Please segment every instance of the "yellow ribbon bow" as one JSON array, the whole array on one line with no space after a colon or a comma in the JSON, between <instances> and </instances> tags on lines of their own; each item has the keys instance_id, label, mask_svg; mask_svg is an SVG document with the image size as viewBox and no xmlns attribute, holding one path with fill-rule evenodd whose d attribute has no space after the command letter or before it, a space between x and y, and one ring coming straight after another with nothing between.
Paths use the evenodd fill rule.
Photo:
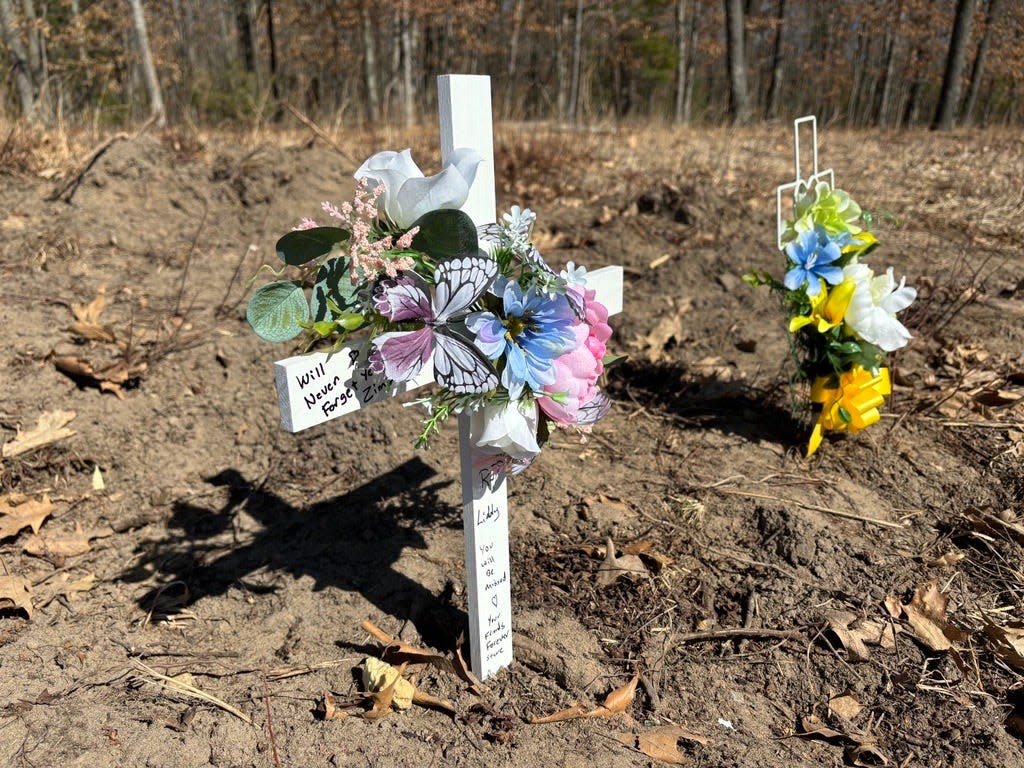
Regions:
<instances>
[{"instance_id":1,"label":"yellow ribbon bow","mask_svg":"<svg viewBox=\"0 0 1024 768\"><path fill-rule=\"evenodd\" d=\"M807 456L813 455L821 443L825 430L857 432L879 421L880 417L878 407L884 403L884 396L891 394L891 385L888 368L883 367L874 372L855 365L851 370L838 374L838 385L828 386L831 376L818 376L813 383L811 390L811 401L823 405L809 441Z\"/></svg>"}]
</instances>

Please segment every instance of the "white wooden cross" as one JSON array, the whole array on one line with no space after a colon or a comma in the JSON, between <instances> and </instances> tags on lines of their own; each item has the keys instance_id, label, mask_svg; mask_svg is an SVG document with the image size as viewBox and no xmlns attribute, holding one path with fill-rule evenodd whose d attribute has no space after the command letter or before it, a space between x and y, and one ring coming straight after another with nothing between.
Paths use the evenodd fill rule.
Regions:
<instances>
[{"instance_id":1,"label":"white wooden cross","mask_svg":"<svg viewBox=\"0 0 1024 768\"><path fill-rule=\"evenodd\" d=\"M459 419L466 575L472 671L483 680L512 662L512 624L507 493L504 475L491 473L486 467L494 457L483 453L469 440L469 414L463 413ZM294 433L432 382L433 366L428 362L414 380L396 384L373 374L363 365L357 345L332 354L316 353L296 356L274 363L282 427ZM442 166L456 148L473 148L483 158L468 198L462 208L477 226L496 221L490 80L487 76L447 75L438 78ZM612 314L622 311L622 268L614 265L587 273L587 285Z\"/></svg>"},{"instance_id":2,"label":"white wooden cross","mask_svg":"<svg viewBox=\"0 0 1024 768\"><path fill-rule=\"evenodd\" d=\"M820 181L828 181L830 187L835 188L834 171L831 167L819 172L816 116L805 116L794 120L794 149L795 171L794 180L778 186L776 191L777 213L777 245L780 251L783 247L782 238L785 232L787 216L783 215L783 203L784 197L793 199L791 208L795 208L796 200ZM801 160L801 149L800 126L806 123L810 123L812 138L812 166L810 175L804 178Z\"/></svg>"}]
</instances>

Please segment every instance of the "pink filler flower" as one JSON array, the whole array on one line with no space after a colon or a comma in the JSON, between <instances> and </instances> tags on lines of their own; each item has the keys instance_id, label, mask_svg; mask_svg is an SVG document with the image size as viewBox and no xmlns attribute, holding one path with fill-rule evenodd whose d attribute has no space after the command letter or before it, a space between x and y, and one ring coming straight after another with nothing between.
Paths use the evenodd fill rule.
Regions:
<instances>
[{"instance_id":1,"label":"pink filler flower","mask_svg":"<svg viewBox=\"0 0 1024 768\"><path fill-rule=\"evenodd\" d=\"M587 289L584 295L586 320L574 327L576 334L576 348L558 358L553 363L556 376L554 382L545 386L544 391L552 395L559 395L558 400L546 396L538 398L538 404L545 414L559 425L570 426L577 423L577 414L580 408L590 402L598 393L597 381L603 371L603 359L606 353L606 343L612 334L612 330L608 323L608 309L595 299L596 291Z\"/></svg>"}]
</instances>

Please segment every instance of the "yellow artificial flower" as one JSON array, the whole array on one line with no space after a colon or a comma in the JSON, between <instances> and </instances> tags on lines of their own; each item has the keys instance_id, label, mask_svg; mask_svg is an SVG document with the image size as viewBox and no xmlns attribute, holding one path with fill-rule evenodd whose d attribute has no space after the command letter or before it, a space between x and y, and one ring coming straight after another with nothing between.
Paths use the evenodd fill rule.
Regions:
<instances>
[{"instance_id":1,"label":"yellow artificial flower","mask_svg":"<svg viewBox=\"0 0 1024 768\"><path fill-rule=\"evenodd\" d=\"M842 248L842 253L846 255L853 254L856 258L865 255L878 244L877 238L869 231L865 230L854 236L850 243Z\"/></svg>"},{"instance_id":2,"label":"yellow artificial flower","mask_svg":"<svg viewBox=\"0 0 1024 768\"><path fill-rule=\"evenodd\" d=\"M857 432L877 422L880 418L878 407L884 403L884 396L892 393L888 368L882 367L873 372L855 365L851 370L839 374L838 386L827 386L832 377L818 376L813 383L811 390L811 401L823 405L810 439L807 452L808 457L814 454L821 442L825 431L842 431Z\"/></svg>"},{"instance_id":3,"label":"yellow artificial flower","mask_svg":"<svg viewBox=\"0 0 1024 768\"><path fill-rule=\"evenodd\" d=\"M824 284L816 297L811 297L811 315L792 317L789 327L790 333L795 332L805 326L814 324L819 333L825 333L842 323L856 288L856 283L848 278L841 283L827 291Z\"/></svg>"}]
</instances>

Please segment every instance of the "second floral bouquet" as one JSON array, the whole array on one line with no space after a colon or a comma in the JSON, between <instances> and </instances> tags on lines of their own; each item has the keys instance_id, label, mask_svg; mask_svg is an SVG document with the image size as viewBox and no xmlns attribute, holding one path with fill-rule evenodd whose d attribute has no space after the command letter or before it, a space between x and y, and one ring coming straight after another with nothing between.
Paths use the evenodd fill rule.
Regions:
<instances>
[{"instance_id":1,"label":"second floral bouquet","mask_svg":"<svg viewBox=\"0 0 1024 768\"><path fill-rule=\"evenodd\" d=\"M563 271L551 269L530 240L536 214L514 205L499 223L478 228L459 208L466 199L481 158L471 150L455 150L448 166L438 175L425 178L408 151L375 154L358 169L355 198L339 206L322 203L331 226L307 219L277 242L278 257L299 271L298 279L273 281L254 291L246 313L258 336L270 341L288 341L305 332L310 341L333 339L336 350L358 333L367 370L392 382L411 381L430 365L439 388L419 402L428 410L416 445L423 446L451 414L467 411L471 414L471 438L482 451L495 457L490 469L517 473L537 456L551 426L585 434L609 409L610 401L597 384L605 366L606 344L611 335L607 310L586 287L586 270L569 263Z\"/></svg>"},{"instance_id":2,"label":"second floral bouquet","mask_svg":"<svg viewBox=\"0 0 1024 768\"><path fill-rule=\"evenodd\" d=\"M810 383L810 402L818 411L807 449L807 456L814 454L827 431L857 432L880 420L879 408L891 391L889 369L884 365L885 355L904 346L912 337L896 316L916 299L916 291L901 278L897 283L892 266L878 275L864 260L879 243L870 230L860 207L848 194L820 180L809 189L804 185L796 196L793 217L786 220L781 238L788 268L781 282L769 274L754 272L744 278L753 285L767 285L779 293L789 319L788 327L797 361L797 379Z\"/></svg>"}]
</instances>

